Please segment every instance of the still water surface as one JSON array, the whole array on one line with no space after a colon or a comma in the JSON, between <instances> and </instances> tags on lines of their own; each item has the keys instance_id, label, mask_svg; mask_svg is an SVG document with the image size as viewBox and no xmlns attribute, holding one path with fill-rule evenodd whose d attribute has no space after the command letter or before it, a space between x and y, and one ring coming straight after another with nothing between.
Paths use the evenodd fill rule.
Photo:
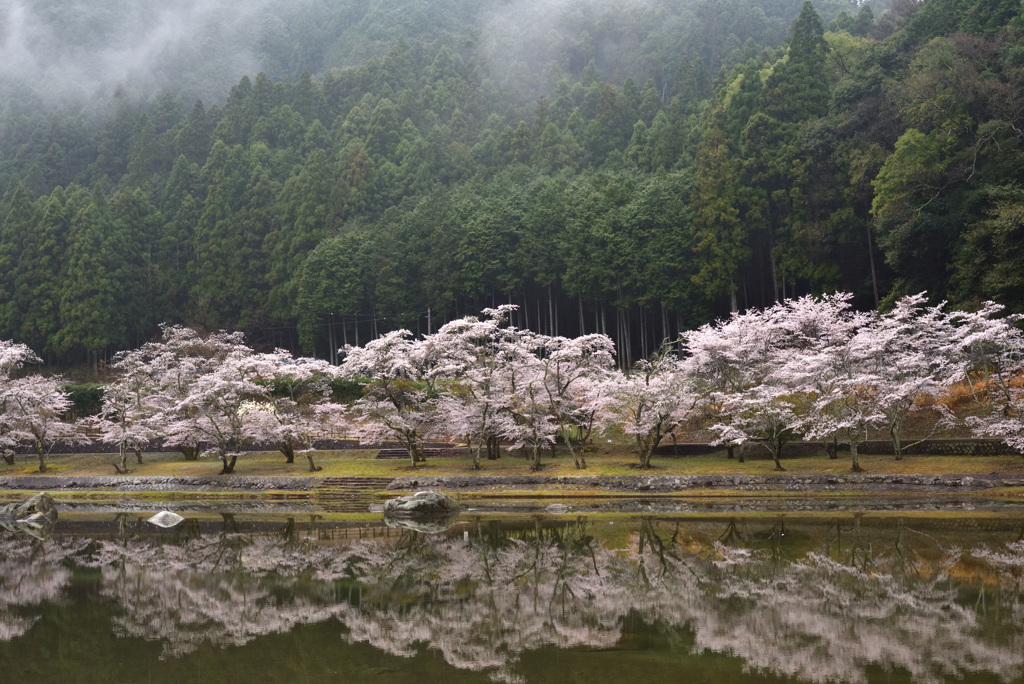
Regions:
<instances>
[{"instance_id":1,"label":"still water surface","mask_svg":"<svg viewBox=\"0 0 1024 684\"><path fill-rule=\"evenodd\" d=\"M1024 682L1024 514L1013 511L986 514L856 513L701 515L464 515L443 533L432 534L328 516L197 515L171 531L153 528L138 514L64 515L46 540L0 531L0 670L3 681L32 682L454 682L606 683L659 682Z\"/></svg>"}]
</instances>

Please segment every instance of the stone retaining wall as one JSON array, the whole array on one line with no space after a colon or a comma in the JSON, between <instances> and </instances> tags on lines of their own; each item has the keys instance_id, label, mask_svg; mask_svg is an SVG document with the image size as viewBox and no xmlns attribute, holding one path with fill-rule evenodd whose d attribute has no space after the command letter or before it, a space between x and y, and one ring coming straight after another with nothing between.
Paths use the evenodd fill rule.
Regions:
<instances>
[{"instance_id":1,"label":"stone retaining wall","mask_svg":"<svg viewBox=\"0 0 1024 684\"><path fill-rule=\"evenodd\" d=\"M683 492L688 490L711 489L750 491L913 491L930 492L957 489L979 490L995 487L1024 486L1024 478L1006 478L998 476L963 475L901 475L879 474L811 476L793 475L723 475L689 476L646 475L598 477L576 476L513 476L403 477L394 479L387 489L400 491L421 489L468 490L562 489L567 490L601 489L618 492Z\"/></svg>"},{"instance_id":2,"label":"stone retaining wall","mask_svg":"<svg viewBox=\"0 0 1024 684\"><path fill-rule=\"evenodd\" d=\"M427 489L489 491L514 493L518 490L550 490L563 491L600 490L619 493L668 493L694 490L815 492L848 491L872 493L903 492L930 493L960 491L976 491L997 487L1024 487L1024 478L973 474L927 475L856 474L842 475L773 475L711 475L699 476L641 475L615 476L449 476L443 477L409 476L393 479L386 489L393 491L414 491ZM316 488L324 478L301 476L271 477L218 476L200 477L134 477L129 475L104 477L30 476L0 477L0 490L59 491L106 490L127 491L202 491L257 492L271 490L306 491Z\"/></svg>"},{"instance_id":3,"label":"stone retaining wall","mask_svg":"<svg viewBox=\"0 0 1024 684\"><path fill-rule=\"evenodd\" d=\"M131 476L87 477L42 476L29 476L0 477L0 490L22 490L45 491L76 490L159 491L253 491L276 490L309 490L319 482L321 478L305 477L247 477L234 475L202 477L135 477Z\"/></svg>"},{"instance_id":4,"label":"stone retaining wall","mask_svg":"<svg viewBox=\"0 0 1024 684\"><path fill-rule=\"evenodd\" d=\"M918 443L912 439L905 440L903 451L905 455L938 455L961 456L1001 455L1015 453L1000 440L996 439L929 439ZM724 451L726 447L719 445L715 446L705 443L680 443L676 445L662 443L654 450L654 455L661 457L706 455ZM785 443L782 453L783 458L798 456L826 455L826 443L817 441L798 441ZM867 440L859 443L859 453L867 455L892 455L894 451L890 440ZM748 448L753 449L753 453L760 455L768 453L763 447L756 443L751 443ZM840 444L838 449L840 453L849 453L849 446Z\"/></svg>"}]
</instances>

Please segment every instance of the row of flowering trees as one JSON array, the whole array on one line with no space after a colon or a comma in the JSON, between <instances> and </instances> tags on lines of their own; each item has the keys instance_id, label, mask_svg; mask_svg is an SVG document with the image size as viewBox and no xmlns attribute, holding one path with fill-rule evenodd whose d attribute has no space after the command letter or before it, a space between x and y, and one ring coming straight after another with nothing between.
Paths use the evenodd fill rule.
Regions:
<instances>
[{"instance_id":1,"label":"row of flowering trees","mask_svg":"<svg viewBox=\"0 0 1024 684\"><path fill-rule=\"evenodd\" d=\"M0 342L0 443L6 462L13 463L16 447L31 442L39 456L39 472L46 471L45 456L56 442L85 438L79 427L90 428L104 442L118 447L120 459L115 465L119 472L128 472L128 453L134 453L141 464L143 450L156 440L180 450L187 461L205 454L221 459L223 473L232 473L242 449L255 445L275 445L291 463L297 454L306 454L312 471L314 439L328 431L345 409L331 402L331 380L338 369L319 359L293 359L287 352L257 353L243 343L242 334L219 332L205 336L182 326L164 326L162 339L116 355L112 365L119 377L105 387L101 413L73 424L61 419L71 406L59 377L15 373L26 364L40 361L25 345Z\"/></svg>"},{"instance_id":2,"label":"row of flowering trees","mask_svg":"<svg viewBox=\"0 0 1024 684\"><path fill-rule=\"evenodd\" d=\"M912 411L931 410L939 413L930 423L938 428L955 426L958 418L942 400L954 385L973 389L978 404L965 422L980 436L996 437L1024 452L1024 341L1014 316L1003 316L1000 307L990 303L977 312L946 311L943 306L928 306L923 295L903 298L888 314L854 312L847 293L785 301L767 309L747 311L684 334L677 344L621 373L614 368L612 342L600 334L568 339L537 334L507 325L508 307L485 311L482 318L466 318L445 325L436 334L416 340L403 330L349 351L341 372L368 377L365 396L355 404L366 437L399 439L414 457L429 434L460 436L468 443L476 466L485 451L493 459L498 443L529 450L536 469L543 450L563 440L578 468L586 467L583 452L574 445L612 428L634 438L640 467L649 468L652 453L662 440L684 426L710 428L716 443L733 447L759 443L770 451L779 470L782 445L797 437L826 440L834 457L839 444L849 446L852 470L859 471L858 446L869 434L883 432L890 437L897 460L904 453L904 428Z\"/></svg>"},{"instance_id":3,"label":"row of flowering trees","mask_svg":"<svg viewBox=\"0 0 1024 684\"><path fill-rule=\"evenodd\" d=\"M88 419L103 441L119 447L119 471L128 472L128 457L159 438L191 460L205 454L221 459L223 473L231 473L243 449L274 444L290 462L304 453L312 471L317 437L344 431L370 443L399 442L416 465L429 439L456 439L467 443L475 467L498 456L500 446L524 450L537 470L544 452L564 443L577 468L587 467L582 443L613 429L634 439L640 467L647 468L660 442L682 428L708 428L715 443L733 447L759 444L769 450L779 470L782 445L797 437L825 440L833 457L840 443L849 446L853 470L859 470L858 446L870 433L887 433L898 460L905 449L904 428L912 411L937 411L933 426L952 426L959 420L943 399L953 386L971 389L977 402L964 422L977 435L997 438L1024 452L1024 339L1014 318L992 303L975 312L946 311L943 306L928 306L923 295L903 298L886 314L855 312L846 293L789 300L763 310L750 310L687 333L662 352L624 372L615 368L613 342L602 334L571 339L544 335L509 325L509 305L446 324L435 333L415 340L407 331L391 332L361 347L345 347L341 366L310 358L293 359L287 352L256 353L237 332L203 335L181 326L165 326L162 339L114 357L118 378L106 387L101 415ZM24 345L0 342L0 447L9 463L18 444L32 443L43 471L48 446L73 434L75 428L58 419L70 406L57 378L21 374L20 368L39 359ZM361 383L363 395L350 406L332 400L332 382L340 377Z\"/></svg>"}]
</instances>

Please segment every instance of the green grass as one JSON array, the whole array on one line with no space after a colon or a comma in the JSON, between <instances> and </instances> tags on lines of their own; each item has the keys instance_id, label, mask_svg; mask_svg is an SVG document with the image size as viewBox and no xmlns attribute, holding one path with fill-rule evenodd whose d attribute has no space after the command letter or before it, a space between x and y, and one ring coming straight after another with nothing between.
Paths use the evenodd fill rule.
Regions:
<instances>
[{"instance_id":1,"label":"green grass","mask_svg":"<svg viewBox=\"0 0 1024 684\"><path fill-rule=\"evenodd\" d=\"M481 470L474 470L468 457L430 459L414 468L404 459L375 459L376 450L343 450L319 452L314 460L323 470L310 474L306 458L298 458L294 464L286 464L282 455L276 452L248 452L238 459L235 473L241 476L305 476L326 477L361 476L386 477L417 476L509 476L538 474L548 476L689 475L775 475L774 463L767 455L748 458L744 463L726 458L725 451L700 456L656 457L650 470L638 470L636 458L625 444L603 444L586 454L588 466L585 470L576 470L570 457L561 451L557 457L544 456L540 473L532 473L529 460L508 454L495 461L483 460ZM997 456L905 456L901 462L884 455L862 455L859 462L866 472L876 474L997 474L1013 477L1024 476L1024 457L1009 454ZM178 453L146 453L142 465L129 460L130 476L216 476L220 471L220 460L207 458L186 462ZM112 465L118 457L111 454L55 454L48 461L48 476L112 476L116 474ZM848 457L831 460L823 455L782 458L787 475L845 475L851 472ZM14 466L0 466L0 476L38 475L35 456L20 456Z\"/></svg>"}]
</instances>

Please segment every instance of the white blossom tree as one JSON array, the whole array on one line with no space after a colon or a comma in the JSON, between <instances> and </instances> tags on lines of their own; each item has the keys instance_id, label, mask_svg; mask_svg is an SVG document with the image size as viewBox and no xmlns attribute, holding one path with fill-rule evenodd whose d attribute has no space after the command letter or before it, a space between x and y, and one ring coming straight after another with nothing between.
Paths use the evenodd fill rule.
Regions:
<instances>
[{"instance_id":1,"label":"white blossom tree","mask_svg":"<svg viewBox=\"0 0 1024 684\"><path fill-rule=\"evenodd\" d=\"M435 429L437 375L428 373L432 366L428 346L421 340L413 340L408 330L398 330L386 334L362 347L344 347L346 357L340 369L342 375L360 382L363 386L363 396L352 406L356 419L353 428L363 442L380 443L393 438L406 449L413 467L424 459L424 441Z\"/></svg>"},{"instance_id":2,"label":"white blossom tree","mask_svg":"<svg viewBox=\"0 0 1024 684\"><path fill-rule=\"evenodd\" d=\"M1024 336L1019 327L1024 318L1018 315L1006 315L1002 306L988 301L978 312L954 314L956 341L960 348L963 377L972 388L977 382L983 389L976 395L983 410L982 415L968 416L966 421L976 435L1000 439L1014 450L1024 453Z\"/></svg>"},{"instance_id":3,"label":"white blossom tree","mask_svg":"<svg viewBox=\"0 0 1024 684\"><path fill-rule=\"evenodd\" d=\"M501 424L501 438L507 443L510 450L524 450L530 454L531 470L541 470L541 453L546 449L554 450L557 441L559 422L552 410L546 370L541 360L549 337L524 329L514 329L500 369L501 374L500 387L504 394L503 417Z\"/></svg>"},{"instance_id":4,"label":"white blossom tree","mask_svg":"<svg viewBox=\"0 0 1024 684\"><path fill-rule=\"evenodd\" d=\"M13 400L11 374L29 363L40 363L41 359L26 345L3 339L0 343L0 455L8 465L14 464L15 449L24 437L19 431L17 405Z\"/></svg>"},{"instance_id":5,"label":"white blossom tree","mask_svg":"<svg viewBox=\"0 0 1024 684\"><path fill-rule=\"evenodd\" d=\"M606 335L590 335L572 339L537 334L506 324L512 306L485 310L483 318L469 317L447 324L423 341L423 357L429 361L427 375L440 381L436 386L439 429L466 437L477 468L482 448L492 457L496 457L500 439L511 443L512 448L527 448L533 453L532 467L538 470L541 450L554 447L561 436L577 468L587 467L581 444L606 421L607 385L613 366L613 344Z\"/></svg>"},{"instance_id":6,"label":"white blossom tree","mask_svg":"<svg viewBox=\"0 0 1024 684\"><path fill-rule=\"evenodd\" d=\"M609 382L610 410L622 432L634 438L640 468L649 469L652 454L664 438L700 413L699 402L700 394L695 391L686 374L684 364L670 348L650 358L639 362L625 374L616 376Z\"/></svg>"},{"instance_id":7,"label":"white blossom tree","mask_svg":"<svg viewBox=\"0 0 1024 684\"><path fill-rule=\"evenodd\" d=\"M859 472L858 444L866 438L868 429L883 424L886 417L880 408L878 389L878 341L873 314L854 312L850 307L850 294L840 293L819 298L809 296L777 305L773 312L778 327L785 332L773 373L796 396L805 398L807 403L794 425L807 437L822 439L837 439L850 446L852 471Z\"/></svg>"},{"instance_id":8,"label":"white blossom tree","mask_svg":"<svg viewBox=\"0 0 1024 684\"><path fill-rule=\"evenodd\" d=\"M684 344L688 355L686 359L686 376L715 422L710 428L718 435L716 442L730 446L744 446L750 443L759 443L769 451L775 463L776 470L784 470L779 459L784 444L792 439L800 417L800 397L788 378L778 372L779 356L783 329L778 323L778 308L767 311L754 310L734 314L727 320L714 323L684 334Z\"/></svg>"},{"instance_id":9,"label":"white blossom tree","mask_svg":"<svg viewBox=\"0 0 1024 684\"><path fill-rule=\"evenodd\" d=\"M558 433L566 445L577 469L586 468L582 446L596 429L608 424L608 387L613 377L614 359L614 344L610 338L601 334L591 334L576 338L552 337L540 338L543 343L538 359L548 403L548 409ZM581 443L581 448L577 450L573 441Z\"/></svg>"},{"instance_id":10,"label":"white blossom tree","mask_svg":"<svg viewBox=\"0 0 1024 684\"><path fill-rule=\"evenodd\" d=\"M76 428L63 420L63 416L73 404L63 389L63 380L55 376L30 375L10 381L5 389L5 405L13 414L14 427L12 432L17 440L30 443L38 458L40 474L46 471L46 459L55 444L73 438L76 434Z\"/></svg>"},{"instance_id":11,"label":"white blossom tree","mask_svg":"<svg viewBox=\"0 0 1024 684\"><path fill-rule=\"evenodd\" d=\"M261 374L267 378L269 393L262 403L254 406L249 416L255 442L273 444L283 453L287 463L293 463L297 454L308 459L310 473L321 469L314 461L316 443L321 435L331 433L344 421L345 407L331 401L331 379L336 375L337 367L323 360L308 358L292 359L286 352L279 352L259 355L258 361L264 365Z\"/></svg>"},{"instance_id":12,"label":"white blossom tree","mask_svg":"<svg viewBox=\"0 0 1024 684\"><path fill-rule=\"evenodd\" d=\"M437 419L442 431L465 438L475 469L480 469L482 452L492 461L500 456L500 441L512 428L506 370L512 365L526 361L527 354L517 343L518 330L507 325L508 313L516 307L506 305L497 309L485 309L482 317L467 317L445 324L433 335L428 337L440 360L430 372L438 377L445 390L437 399Z\"/></svg>"},{"instance_id":13,"label":"white blossom tree","mask_svg":"<svg viewBox=\"0 0 1024 684\"><path fill-rule=\"evenodd\" d=\"M933 400L962 372L957 360L959 352L952 318L945 310L944 305L926 306L926 296L922 293L899 299L891 311L880 316L858 334L874 351L874 378L876 398L880 410L885 416L886 426L896 459L901 461L904 451L903 436L905 424L910 415L926 406L940 411L942 406ZM917 443L932 435L936 429L949 423L944 413L942 419L933 422L933 429L919 438Z\"/></svg>"},{"instance_id":14,"label":"white blossom tree","mask_svg":"<svg viewBox=\"0 0 1024 684\"><path fill-rule=\"evenodd\" d=\"M104 388L102 409L100 413L91 423L100 430L100 441L117 446L119 451L119 464L115 464L115 469L122 474L128 474L127 455L129 451L135 452L137 463L142 464L142 452L150 442L159 436L154 419L160 409L159 384L144 354L137 350L116 353L111 367L121 374Z\"/></svg>"},{"instance_id":15,"label":"white blossom tree","mask_svg":"<svg viewBox=\"0 0 1024 684\"><path fill-rule=\"evenodd\" d=\"M174 444L184 441L195 441L212 445L208 452L222 460L221 474L233 474L237 459L244 447L254 445L258 434L256 416L269 397L270 391L266 360L247 347L239 344L209 372L202 373L189 385L187 394L174 405L172 413L177 418L166 425L168 444Z\"/></svg>"},{"instance_id":16,"label":"white blossom tree","mask_svg":"<svg viewBox=\"0 0 1024 684\"><path fill-rule=\"evenodd\" d=\"M127 365L139 365L141 373L146 373L156 385L152 398L156 410L150 421L153 428L164 437L164 444L178 449L186 460L197 460L204 447L205 433L189 422L194 415L180 412L189 405L183 403L193 390L193 386L201 376L211 373L230 355L244 347L243 334L220 331L205 335L184 326L163 325L160 341L147 343L137 350L126 352L120 361Z\"/></svg>"}]
</instances>

